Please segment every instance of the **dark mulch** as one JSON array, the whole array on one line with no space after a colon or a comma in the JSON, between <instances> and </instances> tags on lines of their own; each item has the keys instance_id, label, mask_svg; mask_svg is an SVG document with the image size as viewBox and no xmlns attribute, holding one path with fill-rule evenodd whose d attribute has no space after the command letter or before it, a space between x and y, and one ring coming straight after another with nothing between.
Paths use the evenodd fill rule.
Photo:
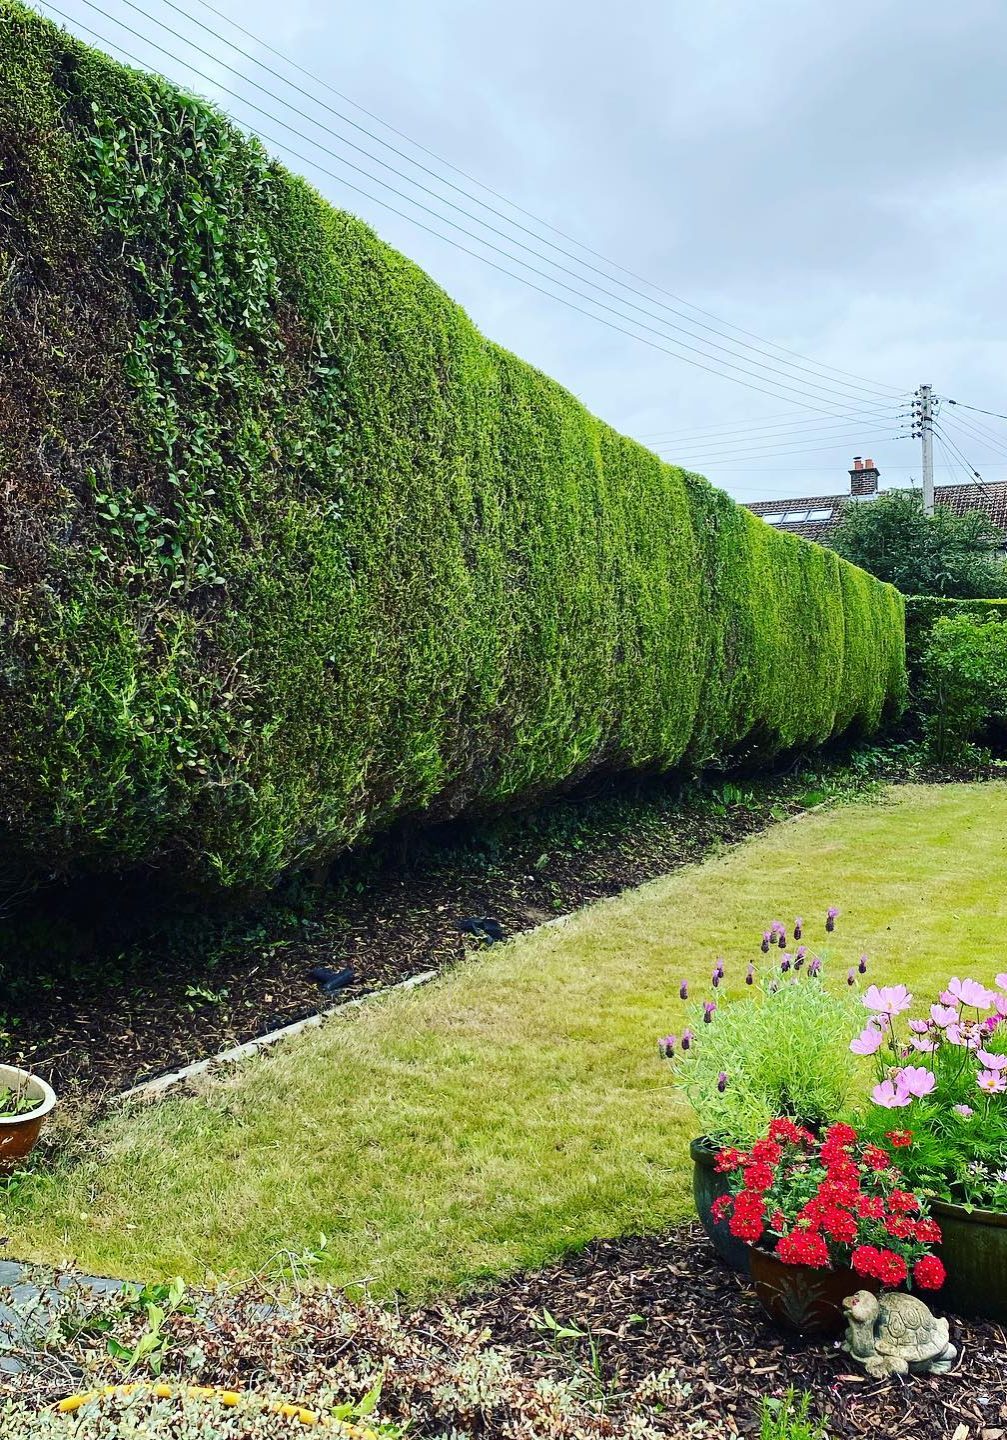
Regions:
<instances>
[{"instance_id":1,"label":"dark mulch","mask_svg":"<svg viewBox=\"0 0 1007 1440\"><path fill-rule=\"evenodd\" d=\"M6 993L0 992L0 1031L8 1027L17 1057L59 1087L101 1097L370 991L381 989L419 972L448 966L482 943L456 928L464 916L497 916L508 936L704 857L717 844L738 842L772 823L782 813L799 813L807 782L791 775L758 785L758 799L725 807L683 800L672 790L652 787L637 804L621 804L613 818L610 801L598 829L591 828L591 800L560 802L561 834L552 838L533 825L487 845L462 826L423 840L415 853L388 843L377 858L346 862L318 898L273 901L245 924L204 922L198 911L180 917L168 908L148 924L136 895L69 910L64 899L32 919L41 937L20 981L8 971ZM322 994L306 973L317 965L354 968L357 982L335 997ZM69 936L80 952L60 961L44 943L49 927L63 946ZM188 924L195 936L177 933Z\"/></svg>"},{"instance_id":2,"label":"dark mulch","mask_svg":"<svg viewBox=\"0 0 1007 1440\"><path fill-rule=\"evenodd\" d=\"M783 1396L789 1387L812 1392L814 1412L827 1423L831 1440L869 1436L885 1440L949 1440L963 1423L962 1440L998 1440L1007 1434L1007 1334L996 1323L950 1320L952 1341L960 1349L955 1371L945 1376L872 1381L833 1341L814 1344L783 1337L769 1324L743 1279L718 1261L698 1225L662 1237L597 1241L560 1264L508 1280L471 1306L472 1323L489 1326L493 1343L515 1346L540 1373L569 1374L571 1360L591 1365L589 1340L551 1341L541 1327L542 1312L591 1334L604 1380L615 1393L632 1390L649 1373L671 1368L693 1391L669 1427L672 1434L690 1418L723 1426L725 1435L755 1434L762 1396Z\"/></svg>"}]
</instances>

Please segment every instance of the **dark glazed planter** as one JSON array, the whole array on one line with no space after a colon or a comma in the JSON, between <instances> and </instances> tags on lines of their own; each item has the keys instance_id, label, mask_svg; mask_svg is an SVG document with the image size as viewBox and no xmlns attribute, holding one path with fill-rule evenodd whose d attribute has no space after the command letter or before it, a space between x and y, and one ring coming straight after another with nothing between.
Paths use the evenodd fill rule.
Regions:
<instances>
[{"instance_id":1,"label":"dark glazed planter","mask_svg":"<svg viewBox=\"0 0 1007 1440\"><path fill-rule=\"evenodd\" d=\"M992 1319L1001 1323L1007 1322L1007 1214L978 1209L970 1211L949 1202L933 1200L929 1208L943 1231L943 1240L938 1252L947 1270L947 1278L936 1298L942 1307L964 1317Z\"/></svg>"},{"instance_id":2,"label":"dark glazed planter","mask_svg":"<svg viewBox=\"0 0 1007 1440\"><path fill-rule=\"evenodd\" d=\"M693 1162L693 1194L698 1217L718 1256L733 1269L748 1273L750 1246L731 1235L727 1222L713 1220L712 1205L715 1199L729 1192L728 1176L717 1173L714 1167L718 1147L700 1136L690 1142L690 1156Z\"/></svg>"},{"instance_id":3,"label":"dark glazed planter","mask_svg":"<svg viewBox=\"0 0 1007 1440\"><path fill-rule=\"evenodd\" d=\"M820 1269L802 1265L786 1265L768 1251L753 1247L750 1251L750 1273L756 1296L772 1322L782 1329L805 1336L836 1337L845 1331L847 1320L842 1304L844 1299L865 1288L879 1294L880 1286L875 1281L866 1281L849 1269Z\"/></svg>"}]
</instances>

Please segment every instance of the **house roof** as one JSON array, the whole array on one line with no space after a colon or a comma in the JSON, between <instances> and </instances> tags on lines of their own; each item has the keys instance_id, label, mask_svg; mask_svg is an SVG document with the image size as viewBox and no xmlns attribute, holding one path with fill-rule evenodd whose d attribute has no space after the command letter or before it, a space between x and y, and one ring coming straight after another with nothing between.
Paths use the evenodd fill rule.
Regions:
<instances>
[{"instance_id":1,"label":"house roof","mask_svg":"<svg viewBox=\"0 0 1007 1440\"><path fill-rule=\"evenodd\" d=\"M752 502L746 507L778 528L814 540L822 540L838 523L842 506L851 501L850 493L838 495ZM1007 481L935 486L935 503L961 515L977 511L984 513L995 527L1007 534ZM865 503L859 499L852 503Z\"/></svg>"}]
</instances>

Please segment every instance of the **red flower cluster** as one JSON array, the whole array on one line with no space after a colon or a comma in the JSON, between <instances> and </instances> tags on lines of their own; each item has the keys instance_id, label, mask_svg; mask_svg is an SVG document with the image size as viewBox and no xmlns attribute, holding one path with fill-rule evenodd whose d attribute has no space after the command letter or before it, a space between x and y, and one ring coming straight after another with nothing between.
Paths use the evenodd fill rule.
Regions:
<instances>
[{"instance_id":1,"label":"red flower cluster","mask_svg":"<svg viewBox=\"0 0 1007 1440\"><path fill-rule=\"evenodd\" d=\"M771 1122L767 1136L757 1141L748 1152L727 1146L717 1157L716 1169L729 1177L730 1192L713 1202L714 1220L727 1221L732 1235L751 1244L768 1244L783 1263L821 1268L850 1264L860 1274L892 1287L902 1284L911 1276L921 1288L938 1288L945 1278L942 1264L924 1248L941 1240L940 1226L924 1214L918 1197L898 1186L900 1177L889 1153L878 1145L863 1144L851 1125L833 1123L821 1141L793 1121L783 1117Z\"/></svg>"}]
</instances>

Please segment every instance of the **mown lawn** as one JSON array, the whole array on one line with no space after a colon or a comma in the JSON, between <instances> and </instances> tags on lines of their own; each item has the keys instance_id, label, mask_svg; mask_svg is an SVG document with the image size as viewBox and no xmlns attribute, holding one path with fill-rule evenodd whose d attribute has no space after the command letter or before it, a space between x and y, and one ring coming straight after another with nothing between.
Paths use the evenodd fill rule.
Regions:
<instances>
[{"instance_id":1,"label":"mown lawn","mask_svg":"<svg viewBox=\"0 0 1007 1440\"><path fill-rule=\"evenodd\" d=\"M701 992L717 955L725 957L735 986L769 919L804 914L818 940L826 906L839 904L843 915L831 948L837 972L866 948L875 980L904 980L922 991L953 972L987 979L1005 964L1007 784L899 788L877 804L858 804L780 825L736 850L621 896L479 957L423 990L378 1001L208 1085L199 1094L116 1115L84 1139L83 1155L56 1172L12 1184L1 1217L11 1254L140 1278L255 1270L280 1250L303 1251L327 1235L323 1273L340 1282L371 1281L379 1292L397 1287L411 1294L544 1260L595 1236L660 1228L690 1211L685 1152L692 1127L687 1109L672 1093L654 1041L679 1020L678 983L686 975Z\"/></svg>"}]
</instances>

